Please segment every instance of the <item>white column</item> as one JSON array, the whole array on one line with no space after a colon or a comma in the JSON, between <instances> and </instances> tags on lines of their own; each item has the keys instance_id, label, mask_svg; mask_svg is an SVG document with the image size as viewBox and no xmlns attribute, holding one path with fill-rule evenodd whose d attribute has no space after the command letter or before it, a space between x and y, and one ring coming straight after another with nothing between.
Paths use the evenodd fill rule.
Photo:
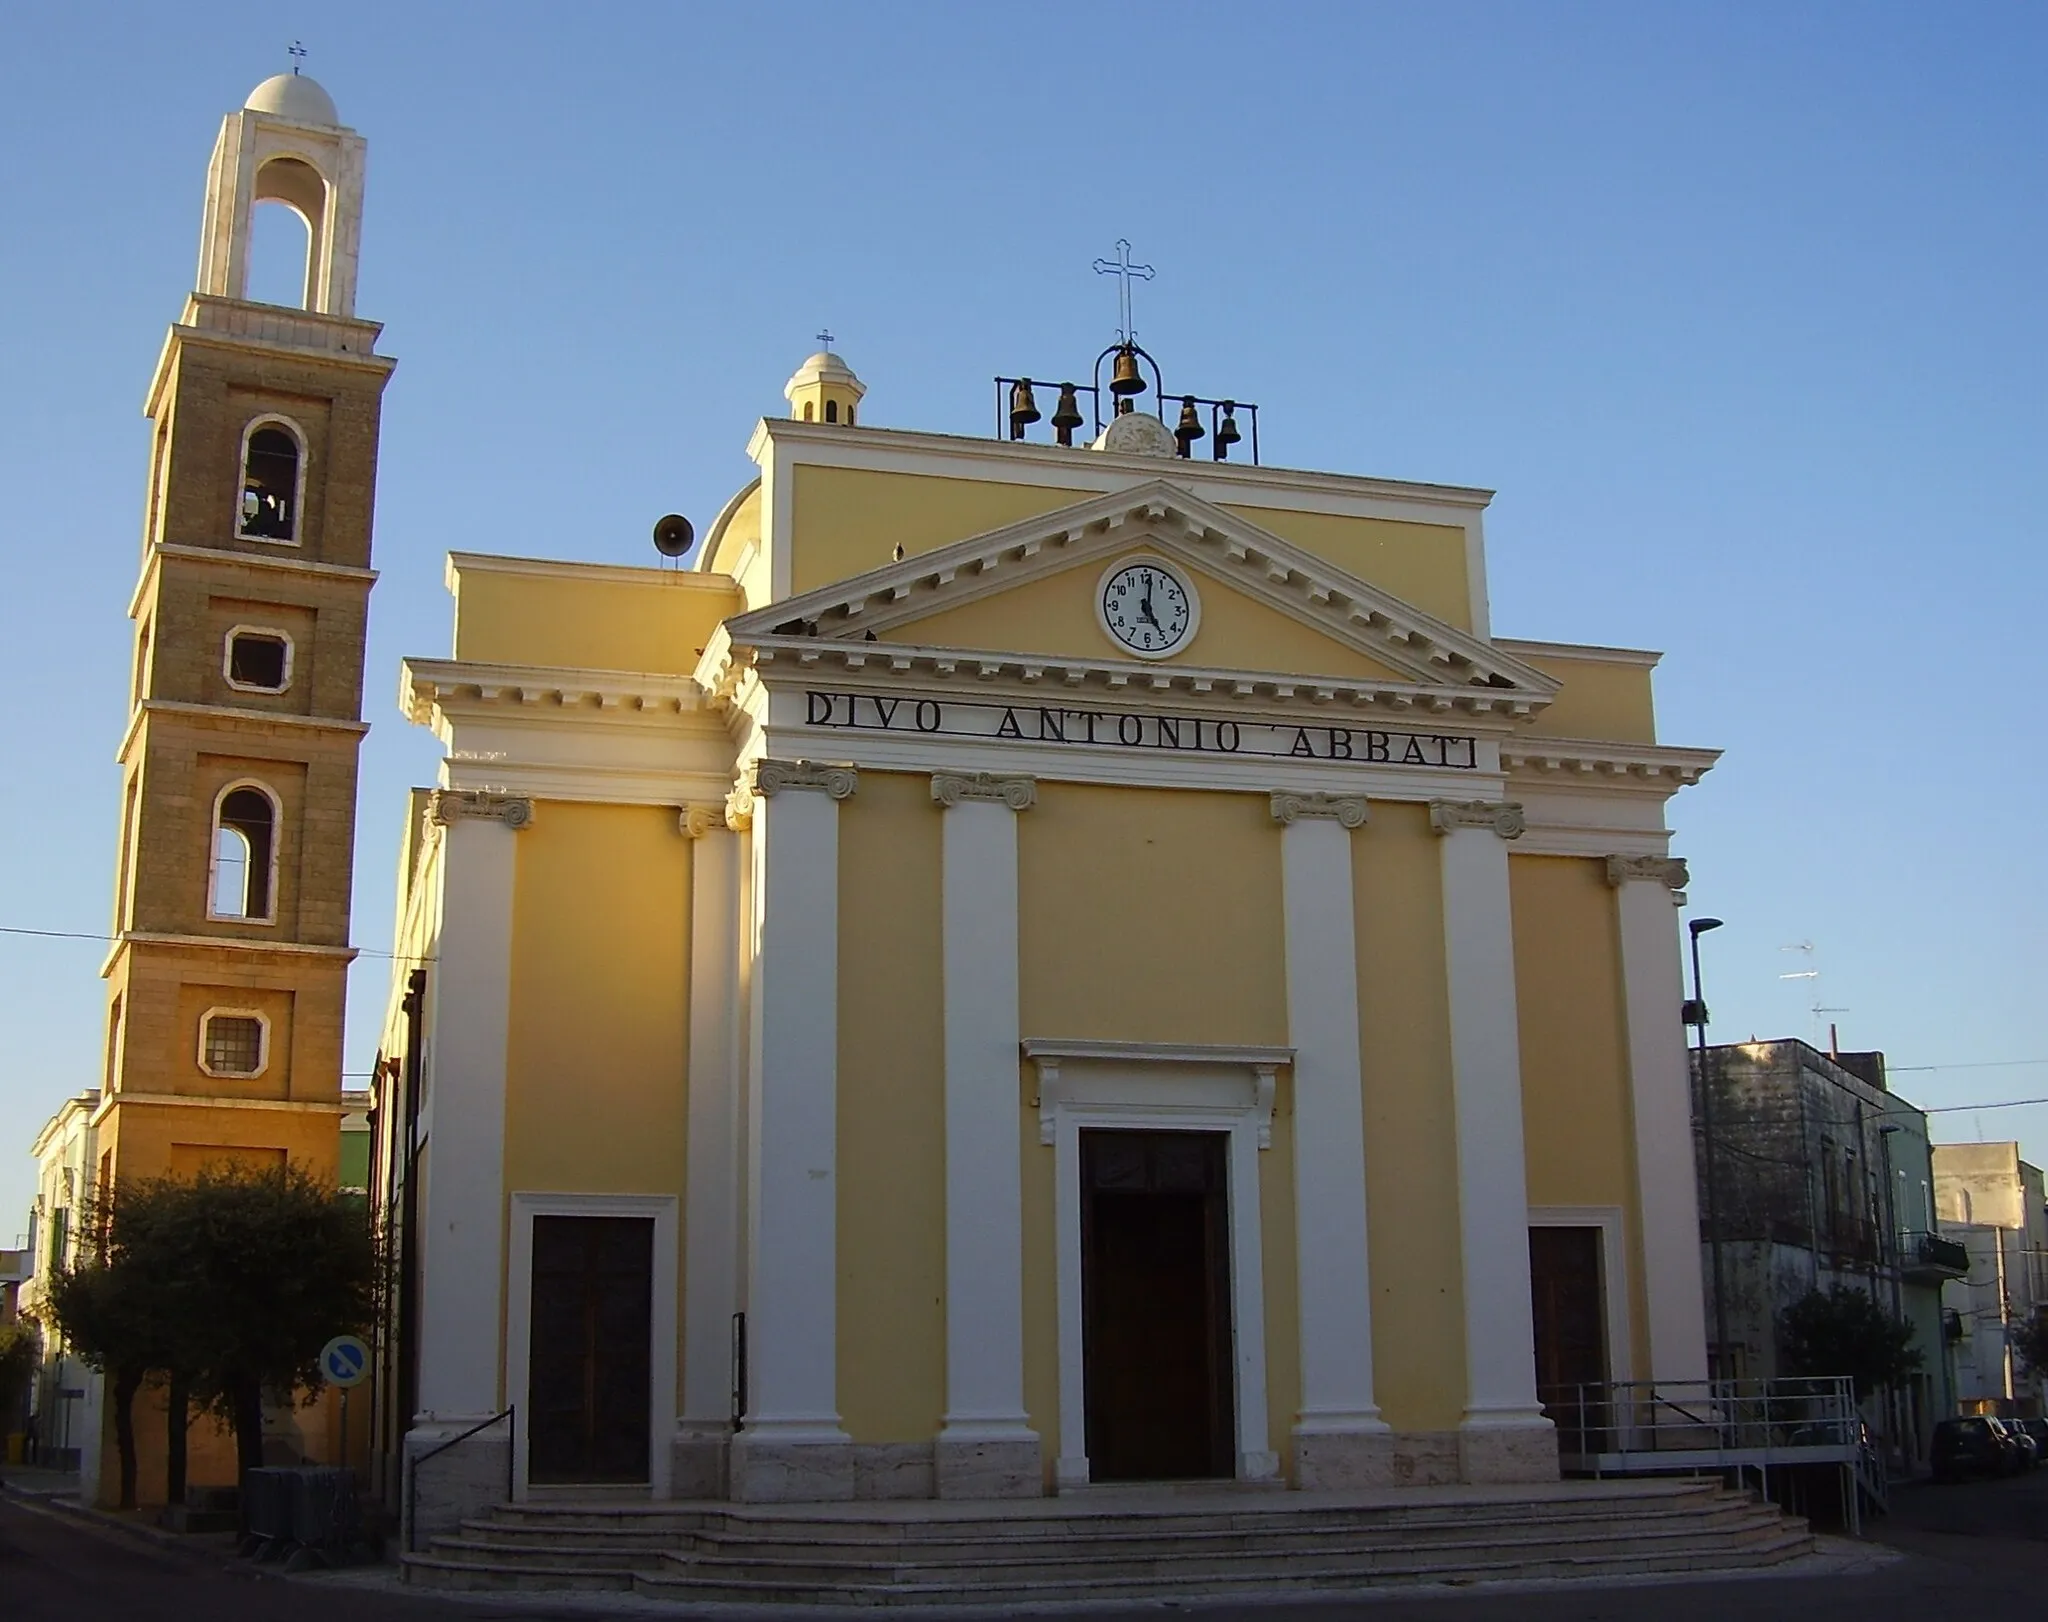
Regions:
<instances>
[{"instance_id":1,"label":"white column","mask_svg":"<svg viewBox=\"0 0 2048 1622\"><path fill-rule=\"evenodd\" d=\"M1708 1374L1697 1177L1692 1128L1689 1064L1682 1021L1683 971L1675 902L1688 880L1684 861L1669 858L1613 856L1607 860L1607 880L1616 888L1634 1125L1641 1232L1640 1254L1647 1304L1650 1349L1649 1376L1658 1381L1704 1381Z\"/></svg>"},{"instance_id":2,"label":"white column","mask_svg":"<svg viewBox=\"0 0 2048 1622\"><path fill-rule=\"evenodd\" d=\"M1293 1433L1295 1484L1302 1489L1343 1488L1388 1482L1392 1475L1392 1436L1374 1401L1357 961L1351 837L1368 819L1364 796L1273 793L1270 814L1282 827L1285 966L1294 1099L1294 1165L1301 1385L1301 1403Z\"/></svg>"},{"instance_id":3,"label":"white column","mask_svg":"<svg viewBox=\"0 0 2048 1622\"><path fill-rule=\"evenodd\" d=\"M441 831L439 932L428 974L430 1015L422 1122L427 1141L419 1207L418 1405L405 1450L416 1457L511 1403L524 1404L526 1393L503 1393L501 1382L505 1100L517 831L533 820L532 800L478 792L436 791L427 813ZM423 1537L504 1496L510 1431L493 1428L469 1439L421 1466L406 1514Z\"/></svg>"},{"instance_id":4,"label":"white column","mask_svg":"<svg viewBox=\"0 0 2048 1622\"><path fill-rule=\"evenodd\" d=\"M1554 1480L1558 1472L1554 1427L1540 1412L1535 1385L1525 1159L1507 841L1519 836L1525 824L1519 805L1435 800L1431 805L1432 825L1439 834L1458 1161L1467 1399L1460 1429L1460 1473L1466 1481Z\"/></svg>"},{"instance_id":5,"label":"white column","mask_svg":"<svg viewBox=\"0 0 2048 1622\"><path fill-rule=\"evenodd\" d=\"M1022 1204L1019 1128L1020 1068L1017 815L1035 804L1035 781L1029 777L941 773L932 776L932 800L944 810L942 845L942 944L946 1185L947 1405L935 1452L937 1491L941 1498L1029 1497L1044 1492L1040 1439L1028 1424L1023 1391Z\"/></svg>"},{"instance_id":6,"label":"white column","mask_svg":"<svg viewBox=\"0 0 2048 1622\"><path fill-rule=\"evenodd\" d=\"M672 1488L677 1498L716 1498L726 1494L726 1455L731 1434L732 1320L737 1308L741 1174L738 947L740 888L738 837L727 826L723 807L690 806L681 813L681 831L692 839L686 1195L683 1332L683 1404L673 1451Z\"/></svg>"},{"instance_id":7,"label":"white column","mask_svg":"<svg viewBox=\"0 0 2048 1622\"><path fill-rule=\"evenodd\" d=\"M853 768L764 759L753 764L749 786L734 797L737 818L751 819L755 956L750 998L747 1379L747 1412L731 1454L731 1496L747 1501L812 1501L853 1497L853 1452L836 1407L836 1140L838 807L857 787Z\"/></svg>"}]
</instances>

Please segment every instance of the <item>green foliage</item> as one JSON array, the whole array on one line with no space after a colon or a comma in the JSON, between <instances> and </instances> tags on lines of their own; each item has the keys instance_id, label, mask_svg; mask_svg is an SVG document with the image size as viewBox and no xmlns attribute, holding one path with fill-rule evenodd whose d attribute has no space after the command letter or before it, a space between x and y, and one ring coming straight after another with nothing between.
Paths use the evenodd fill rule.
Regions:
<instances>
[{"instance_id":1,"label":"green foliage","mask_svg":"<svg viewBox=\"0 0 2048 1622\"><path fill-rule=\"evenodd\" d=\"M0 1324L0 1429L20 1412L40 1356L39 1339L32 1325L21 1322Z\"/></svg>"},{"instance_id":2,"label":"green foliage","mask_svg":"<svg viewBox=\"0 0 2048 1622\"><path fill-rule=\"evenodd\" d=\"M1912 1344L1913 1326L1888 1315L1864 1289L1837 1285L1827 1292L1811 1291L1778 1315L1780 1362L1784 1374L1799 1376L1850 1376L1859 1401L1877 1391L1897 1387L1922 1368L1922 1352Z\"/></svg>"},{"instance_id":3,"label":"green foliage","mask_svg":"<svg viewBox=\"0 0 2048 1622\"><path fill-rule=\"evenodd\" d=\"M375 1316L379 1258L361 1203L292 1167L250 1168L228 1162L206 1167L192 1182L162 1179L125 1186L89 1213L100 1242L88 1261L53 1278L51 1313L73 1350L93 1367L131 1380L151 1372L173 1377L235 1427L243 1464L261 1462L261 1401L320 1384L317 1355L329 1337L368 1328Z\"/></svg>"},{"instance_id":4,"label":"green foliage","mask_svg":"<svg viewBox=\"0 0 2048 1622\"><path fill-rule=\"evenodd\" d=\"M2048 1374L2048 1307L2036 1307L2030 1317L2014 1321L2009 1327L2008 1342L2016 1357L2028 1373Z\"/></svg>"}]
</instances>

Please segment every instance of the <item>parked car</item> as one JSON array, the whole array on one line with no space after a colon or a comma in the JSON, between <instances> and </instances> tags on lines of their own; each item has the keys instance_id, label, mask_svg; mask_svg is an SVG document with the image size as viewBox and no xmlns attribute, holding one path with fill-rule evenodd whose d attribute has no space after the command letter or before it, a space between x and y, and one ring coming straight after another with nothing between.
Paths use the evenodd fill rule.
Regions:
<instances>
[{"instance_id":1,"label":"parked car","mask_svg":"<svg viewBox=\"0 0 2048 1622\"><path fill-rule=\"evenodd\" d=\"M1969 1416L1942 1420L1935 1426L1932 1442L1932 1468L1936 1481L1957 1481L1976 1476L2001 1476L2015 1474L2027 1468L2027 1461L2018 1442L1997 1418L1990 1416Z\"/></svg>"},{"instance_id":2,"label":"parked car","mask_svg":"<svg viewBox=\"0 0 2048 1622\"><path fill-rule=\"evenodd\" d=\"M2025 1430L2017 1419L2001 1421L2009 1436L2020 1450L2022 1471L2029 1471L2039 1466L2042 1461L2041 1449L2036 1439Z\"/></svg>"},{"instance_id":3,"label":"parked car","mask_svg":"<svg viewBox=\"0 0 2048 1622\"><path fill-rule=\"evenodd\" d=\"M2048 1418L2035 1417L2007 1422L2008 1428L2016 1429L2034 1442L2038 1455L2037 1462L2048 1462Z\"/></svg>"}]
</instances>

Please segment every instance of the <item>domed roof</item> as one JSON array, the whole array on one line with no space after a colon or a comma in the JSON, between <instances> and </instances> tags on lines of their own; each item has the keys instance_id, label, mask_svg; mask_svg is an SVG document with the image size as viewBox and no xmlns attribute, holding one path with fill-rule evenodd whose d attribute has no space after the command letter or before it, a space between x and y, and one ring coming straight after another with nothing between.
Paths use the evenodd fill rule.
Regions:
<instances>
[{"instance_id":1,"label":"domed roof","mask_svg":"<svg viewBox=\"0 0 2048 1622\"><path fill-rule=\"evenodd\" d=\"M300 124L340 127L340 120L333 100L318 82L301 74L283 73L267 79L251 92L244 105L247 109L265 113Z\"/></svg>"},{"instance_id":2,"label":"domed roof","mask_svg":"<svg viewBox=\"0 0 2048 1622\"><path fill-rule=\"evenodd\" d=\"M850 392L856 400L865 393L865 386L844 359L835 352L825 349L814 353L804 361L785 386L785 397L793 401L798 390L816 386L832 386Z\"/></svg>"}]
</instances>

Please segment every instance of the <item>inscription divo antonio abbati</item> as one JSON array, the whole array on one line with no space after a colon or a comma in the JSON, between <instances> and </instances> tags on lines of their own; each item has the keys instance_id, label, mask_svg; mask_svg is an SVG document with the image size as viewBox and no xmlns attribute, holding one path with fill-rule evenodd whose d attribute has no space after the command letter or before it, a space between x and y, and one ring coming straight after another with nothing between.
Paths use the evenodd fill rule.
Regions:
<instances>
[{"instance_id":1,"label":"inscription divo antonio abbati","mask_svg":"<svg viewBox=\"0 0 2048 1622\"><path fill-rule=\"evenodd\" d=\"M1476 742L1471 737L1322 725L1227 720L1146 712L1124 712L1068 707L886 697L814 690L806 692L808 724L819 727L900 732L1063 745L1084 745L1469 770L1477 769Z\"/></svg>"}]
</instances>

